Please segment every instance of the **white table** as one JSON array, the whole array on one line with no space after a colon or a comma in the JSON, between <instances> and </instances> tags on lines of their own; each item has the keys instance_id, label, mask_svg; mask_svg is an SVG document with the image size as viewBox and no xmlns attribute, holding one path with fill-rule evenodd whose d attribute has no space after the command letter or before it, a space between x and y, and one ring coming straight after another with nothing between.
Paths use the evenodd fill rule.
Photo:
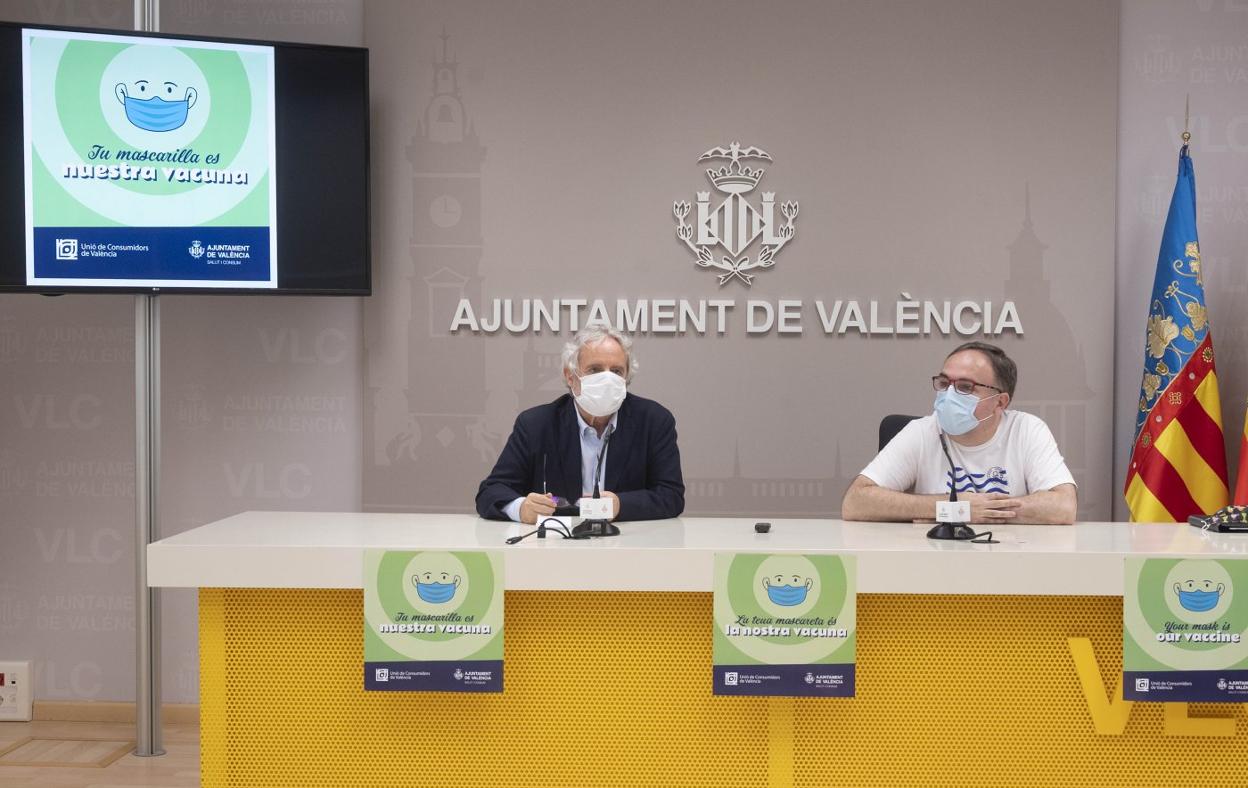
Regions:
<instances>
[{"instance_id":1,"label":"white table","mask_svg":"<svg viewBox=\"0 0 1248 788\"><path fill-rule=\"evenodd\" d=\"M369 548L505 551L506 587L511 590L709 591L715 552L821 552L857 555L860 593L1080 595L1121 596L1125 556L1235 557L1248 555L1248 535L1218 534L1176 524L1079 523L1072 526L1005 525L992 527L999 544L988 545L926 539L928 525L775 519L770 534L754 533L754 519L685 517L672 520L622 523L619 537L578 540L531 537L515 545L505 545L505 538L527 532L532 527L449 514L385 514L302 512L247 512L164 539L149 546L149 586L158 587L362 588L362 550Z\"/></svg>"},{"instance_id":2,"label":"white table","mask_svg":"<svg viewBox=\"0 0 1248 788\"><path fill-rule=\"evenodd\" d=\"M575 785L806 786L918 784L1088 786L1184 781L1193 752L1217 768L1205 785L1248 785L1248 728L1241 707L1206 709L1121 701L1121 598L1125 557L1236 557L1248 555L1248 537L1206 533L1185 525L1084 523L1068 526L997 526L995 545L928 541L925 525L774 519L769 534L755 534L752 519L694 518L620 524L619 537L579 541L552 538L504 544L530 528L462 515L248 512L161 540L149 547L148 579L153 587L200 587L201 781L215 785ZM857 558L857 696L850 699L726 698L711 695L711 581L715 552L845 553ZM457 693L365 693L362 684L362 552L368 548L502 551L506 575L506 691L489 699ZM429 721L452 722L453 736Z\"/></svg>"}]
</instances>

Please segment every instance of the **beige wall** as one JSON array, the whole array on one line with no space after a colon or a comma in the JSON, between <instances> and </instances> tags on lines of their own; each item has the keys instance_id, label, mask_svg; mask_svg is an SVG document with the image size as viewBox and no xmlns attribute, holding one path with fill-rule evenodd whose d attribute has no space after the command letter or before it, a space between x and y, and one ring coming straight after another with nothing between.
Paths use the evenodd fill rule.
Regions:
<instances>
[{"instance_id":1,"label":"beige wall","mask_svg":"<svg viewBox=\"0 0 1248 788\"><path fill-rule=\"evenodd\" d=\"M535 3L164 2L167 31L370 45L373 72L375 297L368 299L165 299L166 533L249 508L465 509L519 408L554 397L552 358L563 336L439 336L446 294L461 289L477 304L497 297L728 298L738 301L727 335L642 336L637 392L666 402L677 414L693 512L834 513L844 484L870 456L879 413L925 411L931 403L924 379L958 337L822 336L809 314L802 337L745 336L744 301L874 299L891 308L903 291L921 300L1016 300L1026 334L1004 341L1023 367L1018 406L1048 417L1081 481L1081 515L1106 519L1117 501L1131 411L1138 389L1143 318L1174 162L1183 95L1191 92L1202 236L1229 441L1236 444L1248 375L1242 352L1248 329L1235 310L1245 292L1244 147L1240 42L1248 31L1248 13L1238 1L1144 2L1106 3ZM36 298L0 297L0 532L0 656L38 660L37 698L126 699L133 695L132 301L127 296ZM795 240L749 290L734 281L721 290L675 238L671 204L708 188L697 154L736 139L770 151L765 187L801 204ZM483 150L425 145L420 121L434 95L434 65L445 24L466 112ZM195 700L194 596L168 594L165 682L168 700ZM3 5L5 19L128 29L133 3L31 0ZM454 187L466 207L443 244L429 201Z\"/></svg>"},{"instance_id":2,"label":"beige wall","mask_svg":"<svg viewBox=\"0 0 1248 788\"><path fill-rule=\"evenodd\" d=\"M556 354L568 332L445 333L459 296L479 306L496 298L735 299L726 333L642 336L636 392L665 402L676 414L691 513L836 515L843 489L874 452L878 419L887 413L929 413L932 395L927 379L961 336L822 335L812 301L877 300L891 325L897 300L1016 302L1025 334L1001 339L1022 366L1017 405L1048 418L1080 483L1083 517L1109 518L1118 4L1078 2L1047 3L655 2L375 3L366 16L375 109L377 294L365 306L368 340L364 499L368 509L470 509L477 481L489 470L518 410L559 394ZM749 288L734 280L721 287L677 239L671 203L710 189L698 154L733 141L762 147L774 157L758 189L801 204L794 239ZM800 336L747 335L745 308L749 300L803 300L805 329ZM435 85L443 29L448 35L454 90ZM448 194L461 204L457 215L440 208ZM440 122L449 91L454 109Z\"/></svg>"},{"instance_id":3,"label":"beige wall","mask_svg":"<svg viewBox=\"0 0 1248 788\"><path fill-rule=\"evenodd\" d=\"M1120 120L1116 338L1115 347L1115 494L1121 490L1133 434L1143 368L1146 320L1163 226L1174 186L1186 97L1191 96L1191 153L1196 177L1199 239L1223 411L1223 423L1233 484L1238 461L1248 387L1248 316L1243 307L1248 294L1248 106L1248 4L1239 0L1150 1L1129 3L1124 10L1121 31ZM1123 519L1128 515L1122 499L1115 497L1115 513Z\"/></svg>"},{"instance_id":4,"label":"beige wall","mask_svg":"<svg viewBox=\"0 0 1248 788\"><path fill-rule=\"evenodd\" d=\"M134 445L133 296L67 296L58 298L0 295L0 532L7 538L0 556L0 657L36 660L35 698L120 700L134 697ZM161 536L250 509L354 510L360 507L362 339L361 302L358 298L162 297L164 469ZM358 0L323 0L258 3L212 0L161 3L164 32L361 45L364 9ZM167 702L195 702L198 693L197 616L194 591L164 591L163 683ZM0 17L11 20L128 29L132 26L133 2L30 2L0 5Z\"/></svg>"}]
</instances>

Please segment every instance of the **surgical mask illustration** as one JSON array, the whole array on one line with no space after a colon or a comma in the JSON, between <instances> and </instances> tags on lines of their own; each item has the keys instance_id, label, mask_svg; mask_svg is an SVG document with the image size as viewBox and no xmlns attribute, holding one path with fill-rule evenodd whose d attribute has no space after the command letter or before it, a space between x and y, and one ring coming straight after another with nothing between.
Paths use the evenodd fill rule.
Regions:
<instances>
[{"instance_id":1,"label":"surgical mask illustration","mask_svg":"<svg viewBox=\"0 0 1248 788\"><path fill-rule=\"evenodd\" d=\"M161 92L172 98L178 86L173 82L155 83L139 79L129 88L126 83L118 83L114 89L115 95L124 106L126 115L131 124L146 131L165 132L176 130L186 123L190 109L197 101L198 93L194 87L187 87L180 99L162 97Z\"/></svg>"},{"instance_id":2,"label":"surgical mask illustration","mask_svg":"<svg viewBox=\"0 0 1248 788\"><path fill-rule=\"evenodd\" d=\"M413 575L411 579L421 600L434 604L443 604L452 600L461 582L461 577L457 575L452 576L445 572L426 572Z\"/></svg>"},{"instance_id":3,"label":"surgical mask illustration","mask_svg":"<svg viewBox=\"0 0 1248 788\"><path fill-rule=\"evenodd\" d=\"M604 371L580 377L581 393L575 397L577 404L593 417L604 417L612 415L619 409L626 395L626 383L623 378L609 371Z\"/></svg>"},{"instance_id":4,"label":"surgical mask illustration","mask_svg":"<svg viewBox=\"0 0 1248 788\"><path fill-rule=\"evenodd\" d=\"M1172 588L1179 598L1180 605L1186 610L1193 612L1207 612L1216 607L1226 586L1222 583L1215 584L1209 580L1189 580L1180 583L1176 582Z\"/></svg>"},{"instance_id":5,"label":"surgical mask illustration","mask_svg":"<svg viewBox=\"0 0 1248 788\"><path fill-rule=\"evenodd\" d=\"M787 607L799 605L806 601L809 591L813 584L813 579L796 576L776 575L762 578L762 584L766 589L769 600L774 604Z\"/></svg>"},{"instance_id":6,"label":"surgical mask illustration","mask_svg":"<svg viewBox=\"0 0 1248 788\"><path fill-rule=\"evenodd\" d=\"M951 387L937 393L934 404L935 412L940 429L949 435L963 435L974 429L983 419L976 419L974 412L976 407L981 400L972 394L961 394Z\"/></svg>"}]
</instances>

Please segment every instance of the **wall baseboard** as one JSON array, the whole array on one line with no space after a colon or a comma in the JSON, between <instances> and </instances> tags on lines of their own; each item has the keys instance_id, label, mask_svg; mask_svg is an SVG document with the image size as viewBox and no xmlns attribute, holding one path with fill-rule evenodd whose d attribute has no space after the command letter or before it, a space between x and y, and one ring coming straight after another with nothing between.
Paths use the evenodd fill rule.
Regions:
<instances>
[{"instance_id":1,"label":"wall baseboard","mask_svg":"<svg viewBox=\"0 0 1248 788\"><path fill-rule=\"evenodd\" d=\"M136 704L132 702L86 701L66 701L34 700L33 705L33 719L38 721L109 722L136 722ZM199 721L199 704L167 703L162 705L162 722L172 724L197 725Z\"/></svg>"}]
</instances>

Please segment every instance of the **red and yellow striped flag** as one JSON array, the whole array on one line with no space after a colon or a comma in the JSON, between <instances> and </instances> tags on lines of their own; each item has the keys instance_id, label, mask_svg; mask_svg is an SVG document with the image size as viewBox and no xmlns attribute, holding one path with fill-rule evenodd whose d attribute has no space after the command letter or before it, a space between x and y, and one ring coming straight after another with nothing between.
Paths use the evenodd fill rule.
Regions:
<instances>
[{"instance_id":1,"label":"red and yellow striped flag","mask_svg":"<svg viewBox=\"0 0 1248 788\"><path fill-rule=\"evenodd\" d=\"M1205 300L1196 227L1194 173L1186 145L1180 152L1179 172L1162 239L1148 319L1144 370L1133 446L1124 492L1133 522L1185 521L1190 515L1211 513L1228 504L1227 466L1213 348Z\"/></svg>"},{"instance_id":2,"label":"red and yellow striped flag","mask_svg":"<svg viewBox=\"0 0 1248 788\"><path fill-rule=\"evenodd\" d=\"M1231 502L1238 505L1248 505L1248 463L1248 427L1248 414L1246 414L1244 429L1241 435L1241 444L1239 458L1239 465L1234 493Z\"/></svg>"}]
</instances>

